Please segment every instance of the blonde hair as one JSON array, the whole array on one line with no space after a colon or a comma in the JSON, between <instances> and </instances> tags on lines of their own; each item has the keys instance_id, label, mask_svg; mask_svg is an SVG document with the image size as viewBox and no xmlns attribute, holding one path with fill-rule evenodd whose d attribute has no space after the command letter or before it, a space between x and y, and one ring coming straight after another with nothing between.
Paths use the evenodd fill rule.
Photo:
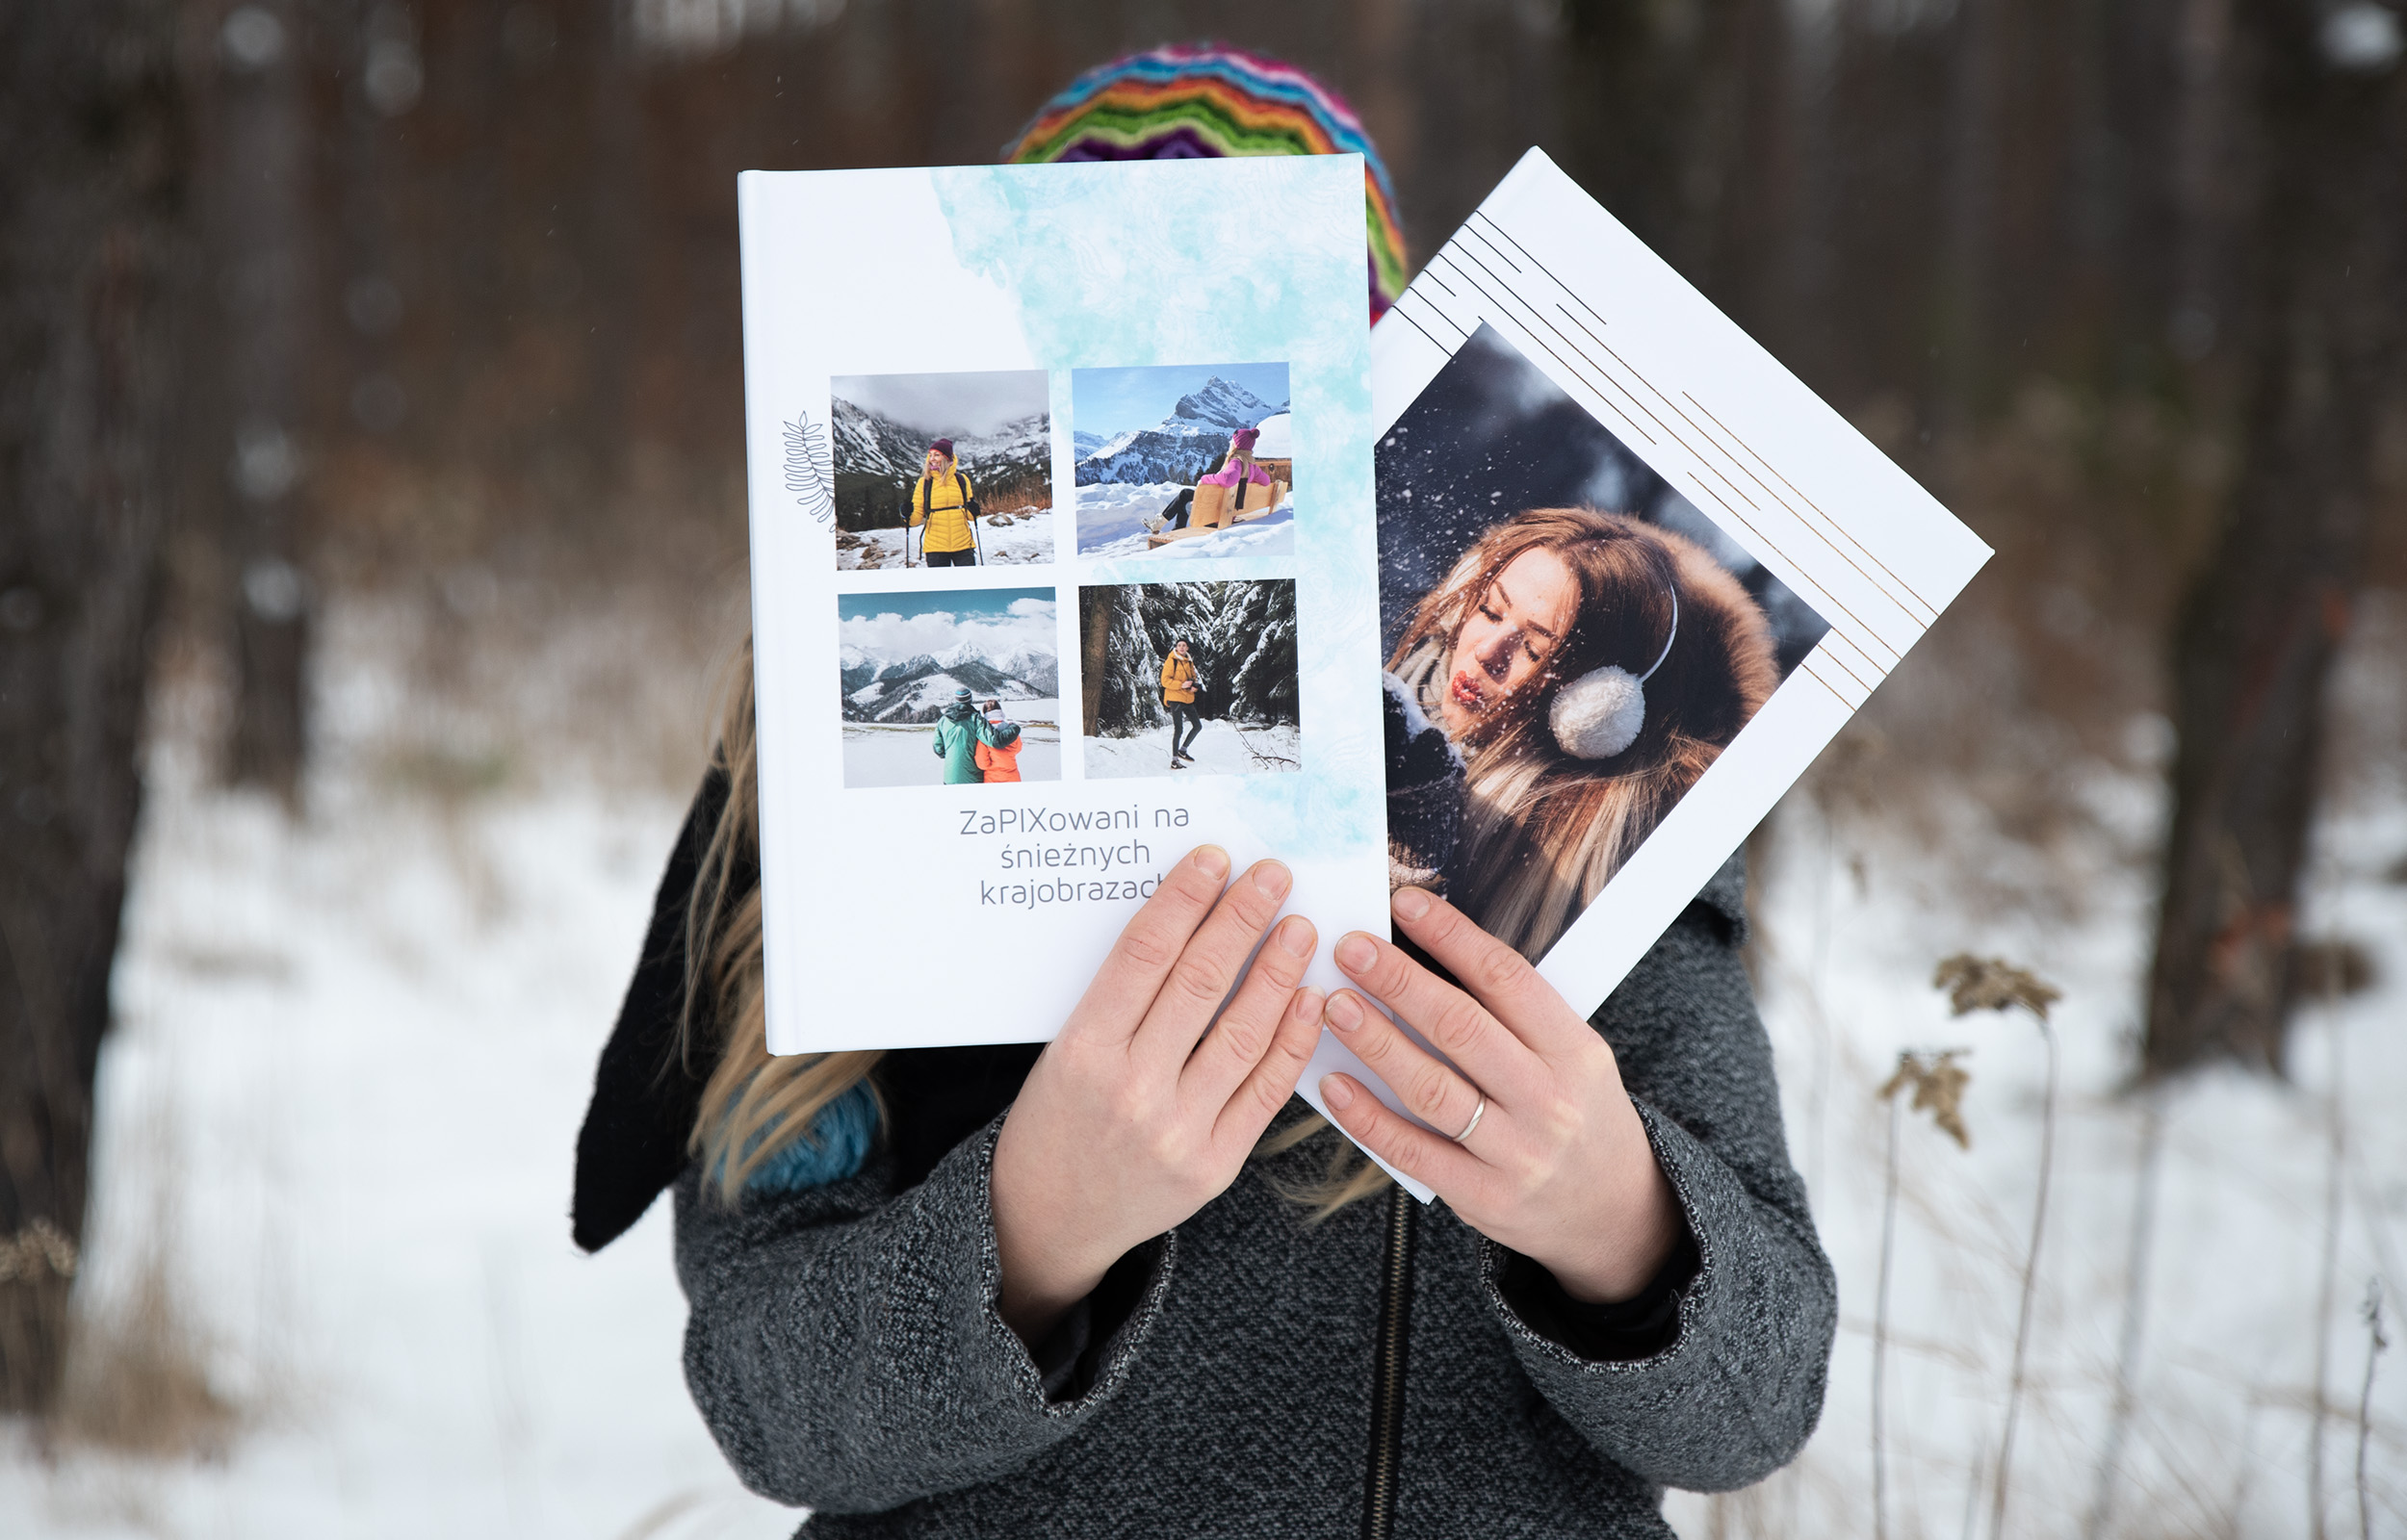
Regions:
<instances>
[{"instance_id":1,"label":"blonde hair","mask_svg":"<svg viewBox=\"0 0 2407 1540\"><path fill-rule=\"evenodd\" d=\"M681 1062L689 1070L706 1055L712 1063L687 1143L688 1153L704 1163L706 1191L733 1208L750 1176L795 1139L815 1139L812 1125L822 1109L866 1082L876 1096L871 1072L884 1056L881 1050L775 1056L766 1051L761 898L752 642L748 636L730 665L714 766L728 778L727 798L699 866L686 919L684 1001L676 1040ZM1312 1207L1311 1223L1387 1185L1385 1174L1339 1139L1322 1179L1300 1183L1263 1172L1281 1194ZM1312 1115L1266 1134L1255 1153L1265 1159L1289 1151L1331 1126Z\"/></svg>"},{"instance_id":2,"label":"blonde hair","mask_svg":"<svg viewBox=\"0 0 2407 1540\"><path fill-rule=\"evenodd\" d=\"M1498 702L1459 742L1465 763L1462 824L1448 894L1486 929L1534 961L1541 957L1746 725L1778 682L1769 623L1743 586L1693 542L1632 518L1586 508L1530 509L1489 527L1411 611L1388 666L1437 715L1448 665L1465 624L1508 565L1530 551L1546 551L1566 565L1580 590L1570 628L1534 677ZM1669 638L1671 644L1645 688L1647 710L1640 735L1618 754L1597 761L1574 757L1556 742L1547 719L1555 688L1610 663L1641 672Z\"/></svg>"},{"instance_id":3,"label":"blonde hair","mask_svg":"<svg viewBox=\"0 0 2407 1540\"><path fill-rule=\"evenodd\" d=\"M685 929L685 988L677 1037L680 1058L689 1071L702 1054L713 1057L687 1148L704 1163L706 1185L732 1207L749 1177L795 1138L814 1138L812 1123L824 1108L865 1081L884 1054L872 1050L772 1057L766 1049L761 890L758 880L759 834L752 644L748 636L731 665L715 763L728 779L727 799L697 872Z\"/></svg>"}]
</instances>

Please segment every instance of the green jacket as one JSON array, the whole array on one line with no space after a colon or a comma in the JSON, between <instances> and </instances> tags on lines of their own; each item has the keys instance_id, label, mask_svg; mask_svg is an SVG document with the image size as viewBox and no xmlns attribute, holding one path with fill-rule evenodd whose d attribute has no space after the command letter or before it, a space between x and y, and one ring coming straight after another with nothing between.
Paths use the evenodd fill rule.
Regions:
<instances>
[{"instance_id":1,"label":"green jacket","mask_svg":"<svg viewBox=\"0 0 2407 1540\"><path fill-rule=\"evenodd\" d=\"M975 751L979 741L992 746L1005 746L1020 736L1017 724L1007 724L999 731L972 707L956 703L945 707L934 731L933 753L945 761L943 782L946 784L983 783L983 773L976 761Z\"/></svg>"}]
</instances>

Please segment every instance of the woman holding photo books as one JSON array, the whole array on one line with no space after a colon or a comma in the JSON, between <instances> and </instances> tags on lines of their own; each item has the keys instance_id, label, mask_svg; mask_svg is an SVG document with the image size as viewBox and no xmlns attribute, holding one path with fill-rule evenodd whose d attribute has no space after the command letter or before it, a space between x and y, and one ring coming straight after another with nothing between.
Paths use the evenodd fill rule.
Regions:
<instances>
[{"instance_id":1,"label":"woman holding photo books","mask_svg":"<svg viewBox=\"0 0 2407 1540\"><path fill-rule=\"evenodd\" d=\"M1334 959L1355 987L1327 997L1298 983L1322 940L1307 916L1277 917L1291 882L1277 860L1237 872L1208 845L1174 860L1051 1044L770 1057L764 1046L754 745L747 651L712 764L677 843L580 1142L574 1233L588 1250L610 1242L672 1187L689 1389L746 1486L814 1511L803 1532L827 1536L1662 1535L1661 1488L1727 1489L1758 1479L1796 1453L1818 1418L1834 1322L1833 1281L1785 1150L1771 1055L1738 955L1746 925L1736 860L1711 882L1591 1022L1580 1017L1513 950L1419 887L1394 895L1396 928L1460 988L1377 936L1336 937ZM1109 106L1114 146L1154 114L1192 154L1195 124L1282 120L1366 148L1345 109L1294 70L1229 50L1164 49L1083 78L1028 131L1038 159L1072 155L1078 113ZM1421 1123L1397 1117L1343 1074L1319 1087L1346 1130L1445 1199L1424 1210L1289 1095L1326 1026L1401 1094ZM1411 1021L1454 1065L1430 1059L1367 1002ZM964 1009L974 1010L974 958L963 958Z\"/></svg>"}]
</instances>

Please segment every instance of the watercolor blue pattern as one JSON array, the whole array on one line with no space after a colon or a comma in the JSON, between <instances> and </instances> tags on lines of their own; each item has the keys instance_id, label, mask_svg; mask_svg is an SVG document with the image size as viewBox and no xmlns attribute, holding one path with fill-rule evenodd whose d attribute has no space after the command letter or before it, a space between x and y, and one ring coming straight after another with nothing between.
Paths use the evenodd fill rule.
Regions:
<instances>
[{"instance_id":1,"label":"watercolor blue pattern","mask_svg":"<svg viewBox=\"0 0 2407 1540\"><path fill-rule=\"evenodd\" d=\"M1280 209L1360 199L1359 158L1329 155L1170 163L946 168L930 172L960 263L1013 297L1034 360L1049 370L1283 358L1289 365L1299 488L1309 482L1312 516L1299 520L1292 557L1236 557L1180 563L1179 580L1297 576L1306 586L1299 613L1305 757L1302 775L1247 778L1241 790L1242 815L1270 845L1296 858L1337 857L1385 840L1385 808L1380 707L1376 687L1353 687L1341 660L1376 653L1377 587L1366 305L1360 278L1359 218L1278 220ZM1161 581L1168 575L1144 560L1082 563L1080 582ZM1247 233L1239 259L1213 234L1242 227Z\"/></svg>"}]
</instances>

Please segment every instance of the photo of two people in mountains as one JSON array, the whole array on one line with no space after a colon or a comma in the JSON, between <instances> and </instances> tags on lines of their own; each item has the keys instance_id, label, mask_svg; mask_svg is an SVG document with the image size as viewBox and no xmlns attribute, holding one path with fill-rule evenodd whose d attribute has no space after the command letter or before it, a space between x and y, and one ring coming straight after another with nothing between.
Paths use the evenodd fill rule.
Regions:
<instances>
[{"instance_id":1,"label":"photo of two people in mountains","mask_svg":"<svg viewBox=\"0 0 2407 1540\"><path fill-rule=\"evenodd\" d=\"M1017 763L1022 747L1021 727L1008 718L998 698L978 704L965 685L956 689L953 702L945 707L934 727L932 752L942 763L942 782L945 784L1018 783L1022 780Z\"/></svg>"},{"instance_id":2,"label":"photo of two people in mountains","mask_svg":"<svg viewBox=\"0 0 2407 1540\"><path fill-rule=\"evenodd\" d=\"M1062 773L1055 590L1048 588L914 589L840 595L837 603L843 777L846 787L931 787L1058 781Z\"/></svg>"}]
</instances>

